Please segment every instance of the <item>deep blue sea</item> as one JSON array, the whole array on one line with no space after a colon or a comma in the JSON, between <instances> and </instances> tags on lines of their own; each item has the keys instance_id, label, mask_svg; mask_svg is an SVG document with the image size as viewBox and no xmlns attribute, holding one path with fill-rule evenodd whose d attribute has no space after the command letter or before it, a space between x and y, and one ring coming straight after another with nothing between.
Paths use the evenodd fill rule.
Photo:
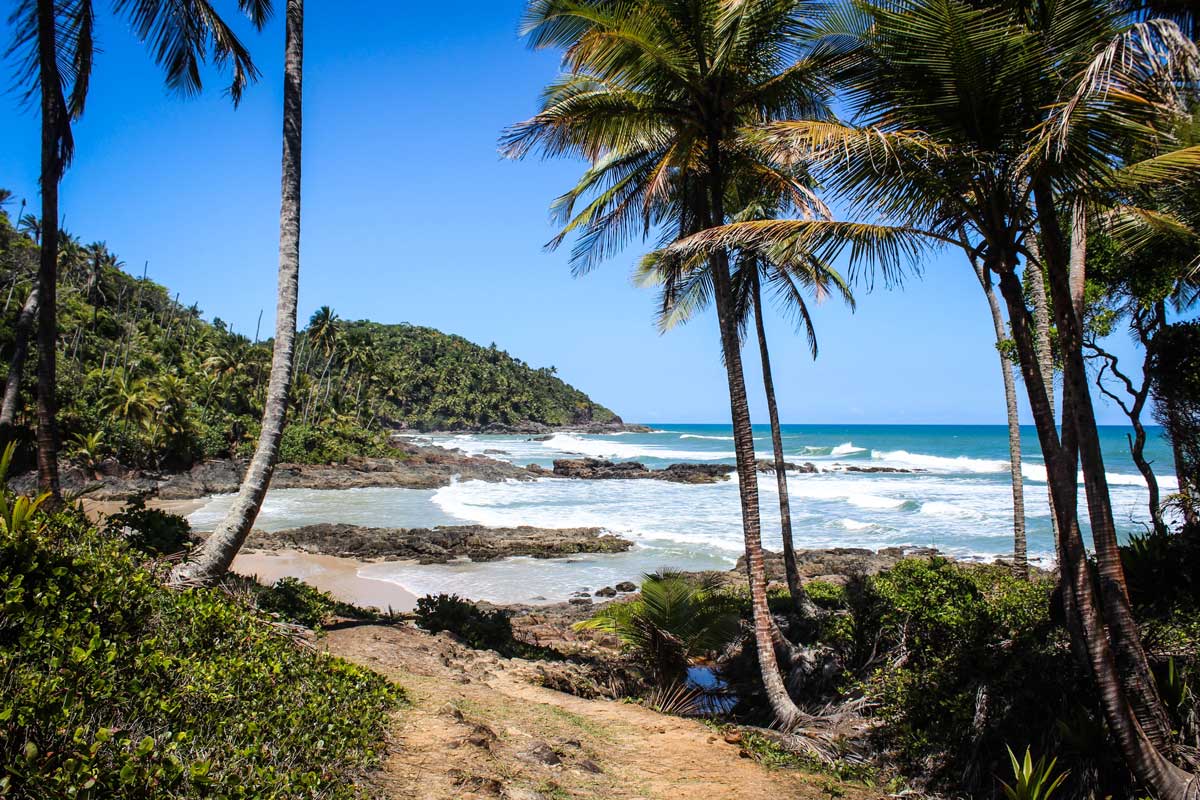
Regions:
<instances>
[{"instance_id":1,"label":"deep blue sea","mask_svg":"<svg viewBox=\"0 0 1200 800\"><path fill-rule=\"evenodd\" d=\"M548 479L519 483L458 482L439 490L374 489L342 491L279 490L270 492L257 525L277 530L320 521L396 527L475 523L498 526L601 527L637 542L630 553L555 560L512 559L484 564L418 565L383 563L364 566L362 576L394 581L418 594L443 591L503 602L555 602L584 587L593 590L662 567L705 569L730 568L743 548L736 478L714 485L685 485L656 481L588 481ZM961 558L989 559L1011 555L1012 501L1006 426L788 425L782 427L787 460L813 463L824 471L818 474L789 474L795 544L800 548L930 546ZM730 426L657 424L651 433L588 435L560 433L541 441L529 436L443 435L424 437L431 443L524 464L551 465L555 458L592 456L659 467L678 462L734 463ZM1102 427L1105 461L1117 524L1124 535L1146 529L1146 488L1128 453L1125 427ZM1025 495L1030 557L1038 563L1052 565L1053 552L1044 470L1033 429L1023 429ZM764 545L779 549L778 498L774 475L759 476ZM1169 448L1153 428L1148 452L1165 494L1175 489ZM215 523L230 502L220 496L191 516L200 529ZM917 471L899 474L863 474L843 471L847 465L900 467ZM771 458L769 428L755 426L759 457Z\"/></svg>"}]
</instances>

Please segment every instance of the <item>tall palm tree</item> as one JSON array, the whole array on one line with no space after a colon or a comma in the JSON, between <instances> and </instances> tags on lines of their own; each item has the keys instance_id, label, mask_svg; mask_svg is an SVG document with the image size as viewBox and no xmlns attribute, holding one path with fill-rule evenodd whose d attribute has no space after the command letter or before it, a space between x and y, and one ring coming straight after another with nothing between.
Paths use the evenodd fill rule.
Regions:
<instances>
[{"instance_id":1,"label":"tall palm tree","mask_svg":"<svg viewBox=\"0 0 1200 800\"><path fill-rule=\"evenodd\" d=\"M801 56L799 37L813 4L804 0L746 0L739 2L664 0L530 0L521 29L533 47L563 49L566 73L545 89L539 113L505 132L502 151L518 158L536 149L552 156L578 156L593 162L581 182L591 199L581 211L574 210L579 191L567 193L554 208L565 226L553 245L578 232L572 263L577 274L588 271L637 233L660 230L660 244L728 220L725 197L737 172L737 131L743 126L789 117L810 116L825 103L817 88L815 63ZM757 652L767 695L780 725L793 725L802 715L786 692L773 651L773 623L767 603L754 444L743 372L728 251L718 250L709 255L721 345L728 385Z\"/></svg>"},{"instance_id":2,"label":"tall palm tree","mask_svg":"<svg viewBox=\"0 0 1200 800\"><path fill-rule=\"evenodd\" d=\"M819 301L836 292L853 309L855 299L843 277L828 264L812 258L796 259L785 268L758 253L748 251L735 253L733 281L739 331L744 335L752 315L758 347L772 440L773 462L780 508L782 549L787 583L796 614L812 617L815 610L802 587L795 557L785 459L769 349L763 317L762 285L765 280L779 303L794 317L798 332L805 334L813 359L818 355L818 343L805 295L809 293ZM684 261L670 258L660 251L645 257L639 268L639 282L662 287L659 326L663 331L688 320L708 304L712 294L712 275L707 258ZM828 216L828 210L811 193L797 175L790 184L784 174L760 163L752 167L753 176L745 177L734 187L740 195L731 197L731 207L744 206L732 219L736 221L776 218L793 209L809 216ZM771 176L769 182L761 179L764 172Z\"/></svg>"},{"instance_id":3,"label":"tall palm tree","mask_svg":"<svg viewBox=\"0 0 1200 800\"><path fill-rule=\"evenodd\" d=\"M304 0L286 0L282 173L277 308L271 369L258 444L236 498L226 516L193 557L179 565L171 574L175 582L213 584L225 575L249 533L260 509L272 477L286 420L288 400L293 377L300 259L302 107L303 40Z\"/></svg>"},{"instance_id":4,"label":"tall palm tree","mask_svg":"<svg viewBox=\"0 0 1200 800\"><path fill-rule=\"evenodd\" d=\"M57 273L59 238L58 186L75 150L71 126L84 112L95 50L93 35L95 16L92 0L19 0L9 19L15 35L7 53L18 60L18 78L26 89L26 101L39 97L41 128L41 248L38 281L37 457L39 489L59 496L56 414ZM213 61L233 71L228 91L236 104L247 84L258 76L248 51L222 18L206 3L171 3L160 0L114 0L113 12L126 21L139 40L150 45L155 62L163 68L168 88L189 95L201 90L200 67L212 53ZM270 14L270 0L238 0L238 6L259 29Z\"/></svg>"},{"instance_id":5,"label":"tall palm tree","mask_svg":"<svg viewBox=\"0 0 1200 800\"><path fill-rule=\"evenodd\" d=\"M1200 151L1187 149L1118 170L1119 158L1130 140L1154 147L1169 137L1162 110L1182 105L1173 92L1195 85L1196 49L1169 24L1151 23L1125 28L1108 4L1086 0L1014 5L966 3L960 0L917 0L881 8L855 1L831 26L830 46L846 54L850 96L868 128L802 122L772 126L755 140L780 157L799 155L828 168L830 180L861 213L883 214L900 225L811 221L744 223L694 237L675 248L680 254L736 246L818 249L854 245L853 255L889 260L913 255L934 241L955 245L954 231L968 230L967 248L999 279L1048 473L1070 615L1101 693L1105 715L1133 772L1161 797L1192 797L1194 777L1170 763L1170 728L1152 680L1125 589L1082 351L1068 236L1059 223L1078 198L1133 181L1169 181L1198 167ZM1032 238L1038 236L1063 366L1063 416L1060 436L1034 340L1033 323L1017 273ZM1092 580L1079 527L1076 473L1081 462L1100 580Z\"/></svg>"},{"instance_id":6,"label":"tall palm tree","mask_svg":"<svg viewBox=\"0 0 1200 800\"><path fill-rule=\"evenodd\" d=\"M1008 338L1002 310L996 296L991 276L980 261L971 253L969 245L963 249L968 251L974 273L984 292L993 324L993 331L1001 368L1006 404L1006 415L1008 431L1010 476L1012 485L1013 507L1013 572L1017 577L1028 578L1029 573L1022 465L1019 411L1014 372L1016 366L1007 346Z\"/></svg>"}]
</instances>

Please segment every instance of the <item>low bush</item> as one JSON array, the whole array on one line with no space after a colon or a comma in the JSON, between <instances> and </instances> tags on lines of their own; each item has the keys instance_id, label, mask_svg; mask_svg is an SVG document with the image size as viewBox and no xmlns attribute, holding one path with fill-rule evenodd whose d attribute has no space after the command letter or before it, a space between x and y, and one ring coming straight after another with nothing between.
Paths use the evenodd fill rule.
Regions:
<instances>
[{"instance_id":1,"label":"low bush","mask_svg":"<svg viewBox=\"0 0 1200 800\"><path fill-rule=\"evenodd\" d=\"M122 537L133 547L151 555L168 555L180 552L190 546L190 525L184 517L161 510L146 508L146 497L140 496L129 497L123 510L106 518L104 526L105 533Z\"/></svg>"},{"instance_id":2,"label":"low bush","mask_svg":"<svg viewBox=\"0 0 1200 800\"><path fill-rule=\"evenodd\" d=\"M165 588L122 539L100 535L74 512L59 514L38 530L0 531L0 585L5 586L0 616L0 794L6 798L154 798L348 798L362 795L355 782L379 761L386 715L399 701L401 693L373 672L297 645L252 610L218 590Z\"/></svg>"},{"instance_id":3,"label":"low bush","mask_svg":"<svg viewBox=\"0 0 1200 800\"><path fill-rule=\"evenodd\" d=\"M268 587L257 588L254 592L257 607L261 610L276 614L286 620L311 628L317 628L328 623L335 617L343 617L360 620L375 620L380 616L373 611L337 600L330 594L292 577L283 577Z\"/></svg>"},{"instance_id":4,"label":"low bush","mask_svg":"<svg viewBox=\"0 0 1200 800\"><path fill-rule=\"evenodd\" d=\"M419 627L432 633L448 631L460 637L470 646L479 649L490 649L505 653L511 649L514 642L511 624L507 615L501 610L484 611L472 603L456 595L439 594L424 596L418 600L415 612L416 622Z\"/></svg>"}]
</instances>

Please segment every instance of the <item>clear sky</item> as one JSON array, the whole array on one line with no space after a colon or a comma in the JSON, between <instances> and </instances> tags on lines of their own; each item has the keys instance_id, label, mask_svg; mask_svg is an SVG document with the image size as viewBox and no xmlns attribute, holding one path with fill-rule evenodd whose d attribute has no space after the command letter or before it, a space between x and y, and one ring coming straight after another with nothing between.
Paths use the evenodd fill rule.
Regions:
<instances>
[{"instance_id":1,"label":"clear sky","mask_svg":"<svg viewBox=\"0 0 1200 800\"><path fill-rule=\"evenodd\" d=\"M660 337L653 326L654 294L630 284L631 268L645 248L637 244L587 277L571 277L564 252L546 253L541 246L553 234L546 208L582 170L580 162L503 161L495 145L502 128L533 113L540 88L558 71L557 54L530 52L515 35L523 0L465 0L459 3L307 4L305 53L301 318L328 304L343 318L430 325L486 345L493 342L535 366L555 365L562 377L633 422L726 422L730 414L713 315ZM261 310L263 337L272 332L278 228L282 46L281 18L260 35L238 24L264 75L236 111L222 94L220 75L208 73L204 96L187 100L170 95L141 46L101 3L98 55L86 115L76 127L76 160L62 183L61 204L67 228L85 241L105 240L136 275L143 271L190 303L252 337ZM783 318L768 318L782 419L791 423L1003 423L1004 401L986 301L962 256L946 253L924 265L924 275L898 291L861 292L857 314L830 302L815 313L822 353L815 364ZM38 119L12 91L0 96L0 183L37 210ZM747 352L746 367L756 422L766 422L757 357ZM1121 422L1120 411L1100 401L1102 422ZM234 13L232 0L217 0L221 12ZM5 48L12 32L0 26Z\"/></svg>"}]
</instances>

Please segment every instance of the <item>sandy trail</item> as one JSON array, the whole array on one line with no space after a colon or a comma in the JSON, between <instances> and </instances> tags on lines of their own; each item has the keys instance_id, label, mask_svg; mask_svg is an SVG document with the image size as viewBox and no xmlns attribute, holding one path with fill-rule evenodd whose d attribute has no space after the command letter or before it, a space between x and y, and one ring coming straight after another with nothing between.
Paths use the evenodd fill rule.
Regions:
<instances>
[{"instance_id":1,"label":"sandy trail","mask_svg":"<svg viewBox=\"0 0 1200 800\"><path fill-rule=\"evenodd\" d=\"M396 714L393 745L378 784L384 797L418 800L448 800L452 798L507 798L511 800L611 800L703 798L710 800L828 797L829 778L791 770L770 771L698 721L661 715L634 704L603 700L587 700L531 684L537 673L536 664L462 647L444 636L431 636L412 627L361 626L329 632L323 642L329 651L387 675L405 688L413 705ZM836 785L837 796L867 798L883 796L854 786Z\"/></svg>"}]
</instances>

